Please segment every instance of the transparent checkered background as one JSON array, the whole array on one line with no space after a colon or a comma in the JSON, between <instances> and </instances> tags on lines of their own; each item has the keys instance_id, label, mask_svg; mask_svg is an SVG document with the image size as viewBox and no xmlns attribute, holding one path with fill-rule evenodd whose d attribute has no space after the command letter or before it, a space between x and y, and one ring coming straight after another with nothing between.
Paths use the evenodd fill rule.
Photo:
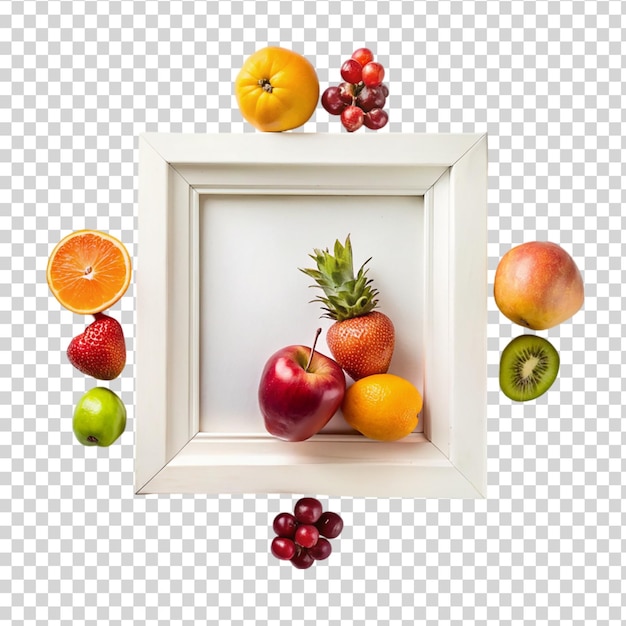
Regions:
<instances>
[{"instance_id":1,"label":"transparent checkered background","mask_svg":"<svg viewBox=\"0 0 626 626\"><path fill-rule=\"evenodd\" d=\"M623 8L622 1L294 1L5 1L0 4L0 345L0 623L33 625L126 624L404 624L621 624L625 616L624 520L624 302L623 189L625 155ZM499 352L520 331L500 315L490 296L488 339L488 499L479 501L323 498L324 505L343 514L347 526L329 561L302 572L268 554L271 519L299 496L134 497L134 284L113 311L125 329L130 357L123 376L110 384L129 407L129 426L119 442L108 449L83 448L70 430L73 405L94 382L75 371L64 356L68 341L84 327L83 319L60 308L46 286L45 267L51 248L63 235L80 228L103 229L121 238L136 258L137 138L141 132L253 132L243 122L232 95L232 82L246 55L267 44L288 46L307 56L317 68L322 87L339 80L339 65L357 46L370 45L388 70L390 124L382 132L489 132L489 285L500 257L513 243L546 238L563 245L576 258L586 283L585 307L570 321L545 333L561 353L561 374L551 391L533 403L513 404L500 394L497 379ZM341 132L338 122L319 108L304 131Z\"/></svg>"}]
</instances>

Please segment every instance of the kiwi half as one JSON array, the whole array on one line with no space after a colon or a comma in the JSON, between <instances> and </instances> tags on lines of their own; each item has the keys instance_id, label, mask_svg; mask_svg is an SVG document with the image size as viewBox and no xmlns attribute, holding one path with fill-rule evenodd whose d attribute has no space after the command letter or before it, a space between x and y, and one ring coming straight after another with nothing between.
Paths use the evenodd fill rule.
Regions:
<instances>
[{"instance_id":1,"label":"kiwi half","mask_svg":"<svg viewBox=\"0 0 626 626\"><path fill-rule=\"evenodd\" d=\"M545 339L534 335L522 335L512 340L505 348L502 353L500 363L500 386L504 394L512 400L522 402L535 399L547 391L556 379L560 363L559 354L552 344Z\"/></svg>"}]
</instances>

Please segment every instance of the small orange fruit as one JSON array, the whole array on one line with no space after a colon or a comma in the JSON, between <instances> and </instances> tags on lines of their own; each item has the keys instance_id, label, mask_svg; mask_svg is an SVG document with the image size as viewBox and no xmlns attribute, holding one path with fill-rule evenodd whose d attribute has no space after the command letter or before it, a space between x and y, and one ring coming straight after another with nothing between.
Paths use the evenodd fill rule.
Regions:
<instances>
[{"instance_id":1,"label":"small orange fruit","mask_svg":"<svg viewBox=\"0 0 626 626\"><path fill-rule=\"evenodd\" d=\"M358 380L346 390L342 406L343 415L348 424L368 438L384 441L395 441L407 436L415 429L418 423L418 417L423 405L422 396L415 386L407 380L396 375L386 373L371 375Z\"/></svg>"},{"instance_id":2,"label":"small orange fruit","mask_svg":"<svg viewBox=\"0 0 626 626\"><path fill-rule=\"evenodd\" d=\"M129 286L132 272L130 255L122 242L107 233L91 230L78 230L64 237L55 247L49 257L46 276L49 287L53 294L63 306L74 313L87 315L101 312L115 304L124 294Z\"/></svg>"},{"instance_id":3,"label":"small orange fruit","mask_svg":"<svg viewBox=\"0 0 626 626\"><path fill-rule=\"evenodd\" d=\"M281 47L271 46L259 50L246 59L235 81L235 93L239 108L244 118L258 130L276 132L290 130L303 125L313 114L319 98L319 82L315 69L305 57L293 51Z\"/></svg>"}]
</instances>

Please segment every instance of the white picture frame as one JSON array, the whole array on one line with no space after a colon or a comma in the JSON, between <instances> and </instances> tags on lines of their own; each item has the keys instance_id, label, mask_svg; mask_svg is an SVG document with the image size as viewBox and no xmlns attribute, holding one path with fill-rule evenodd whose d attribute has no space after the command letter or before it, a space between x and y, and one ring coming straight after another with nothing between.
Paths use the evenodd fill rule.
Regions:
<instances>
[{"instance_id":1,"label":"white picture frame","mask_svg":"<svg viewBox=\"0 0 626 626\"><path fill-rule=\"evenodd\" d=\"M297 493L355 496L430 498L486 498L487 276L487 138L486 134L262 133L200 135L147 133L139 136L136 366L135 449L135 493ZM201 376L218 375L202 371L200 331L204 317L200 285L203 272L200 235L202 203L233 197L252 203L282 196L316 198L321 205L342 198L377 198L393 207L395 198L414 198L422 211L420 239L413 251L423 271L420 284L423 292L420 328L423 394L422 429L397 442L381 442L343 433L321 433L302 443L278 441L263 430L260 412L255 418L260 426L254 432L201 430L200 403ZM250 314L233 309L233 323L251 324ZM312 250L303 245L302 265ZM254 358L270 358L266 348ZM280 236L267 247L280 248ZM319 241L319 247L332 246L333 241ZM245 381L250 390L259 380ZM300 274L307 287L311 280Z\"/></svg>"}]
</instances>

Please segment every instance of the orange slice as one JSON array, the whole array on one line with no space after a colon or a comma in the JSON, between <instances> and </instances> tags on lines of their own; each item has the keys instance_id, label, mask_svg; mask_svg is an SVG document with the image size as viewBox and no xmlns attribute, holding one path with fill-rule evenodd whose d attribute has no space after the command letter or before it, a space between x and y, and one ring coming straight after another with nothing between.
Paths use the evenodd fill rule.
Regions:
<instances>
[{"instance_id":1,"label":"orange slice","mask_svg":"<svg viewBox=\"0 0 626 626\"><path fill-rule=\"evenodd\" d=\"M78 230L64 237L54 248L48 261L46 278L50 289L59 302L66 308L74 313L89 315L106 310L118 301L129 287L132 269L130 256L122 242L107 233L91 230Z\"/></svg>"}]
</instances>

